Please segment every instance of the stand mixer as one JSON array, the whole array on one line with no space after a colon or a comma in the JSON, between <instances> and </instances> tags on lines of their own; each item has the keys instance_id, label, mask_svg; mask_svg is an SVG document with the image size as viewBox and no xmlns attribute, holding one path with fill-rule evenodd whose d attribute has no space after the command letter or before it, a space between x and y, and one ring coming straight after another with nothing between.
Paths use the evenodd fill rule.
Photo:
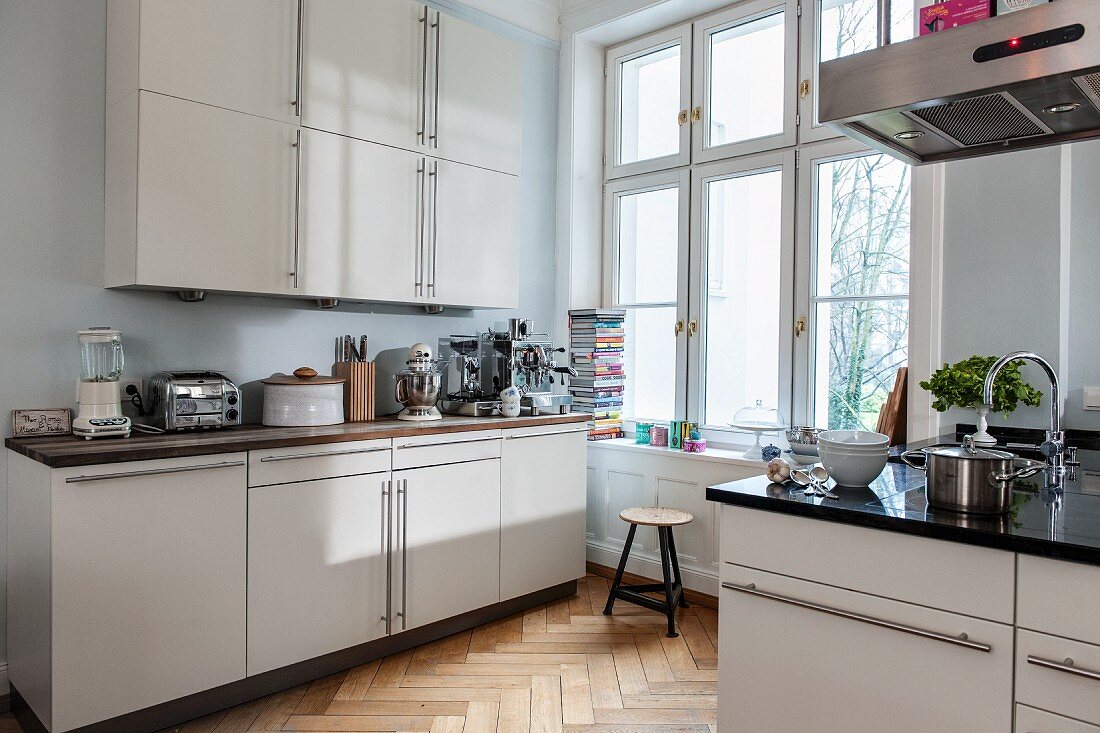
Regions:
<instances>
[{"instance_id":1,"label":"stand mixer","mask_svg":"<svg viewBox=\"0 0 1100 733\"><path fill-rule=\"evenodd\" d=\"M436 405L440 395L441 377L431 347L423 343L416 343L408 351L407 368L396 375L395 396L398 401L405 405L405 409L398 415L397 419L407 421L431 421L443 419Z\"/></svg>"}]
</instances>

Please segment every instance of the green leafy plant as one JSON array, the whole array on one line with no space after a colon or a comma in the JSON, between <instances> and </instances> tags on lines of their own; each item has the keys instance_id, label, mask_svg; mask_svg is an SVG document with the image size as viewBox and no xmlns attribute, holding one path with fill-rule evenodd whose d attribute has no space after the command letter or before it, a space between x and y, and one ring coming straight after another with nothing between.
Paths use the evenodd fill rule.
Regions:
<instances>
[{"instance_id":1,"label":"green leafy plant","mask_svg":"<svg viewBox=\"0 0 1100 733\"><path fill-rule=\"evenodd\" d=\"M936 398L931 406L938 411L943 412L953 407L972 408L983 403L983 389L986 376L998 357L976 355L950 365L946 364L934 373L929 380L920 382L920 387L928 391ZM1038 406L1043 394L1022 379L1020 368L1025 362L1018 360L1006 365L1000 372L994 384L992 411L1008 414L1015 410L1020 401L1029 406Z\"/></svg>"}]
</instances>

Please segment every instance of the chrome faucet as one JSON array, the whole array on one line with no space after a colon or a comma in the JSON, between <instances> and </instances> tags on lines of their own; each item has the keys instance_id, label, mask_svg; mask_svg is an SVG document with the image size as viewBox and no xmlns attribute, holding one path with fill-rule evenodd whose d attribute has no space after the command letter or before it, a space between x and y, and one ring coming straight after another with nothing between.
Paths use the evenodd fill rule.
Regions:
<instances>
[{"instance_id":1,"label":"chrome faucet","mask_svg":"<svg viewBox=\"0 0 1100 733\"><path fill-rule=\"evenodd\" d=\"M1061 426L1060 403L1060 388L1057 373L1049 362L1042 357L1032 352L1015 352L1003 356L994 363L985 379L983 393L983 403L992 407L994 382L1001 369L1010 363L1019 360L1031 360L1042 368L1050 382L1051 423L1044 442L1040 448L1041 452L1047 459L1048 469L1057 477L1065 473L1065 436Z\"/></svg>"}]
</instances>

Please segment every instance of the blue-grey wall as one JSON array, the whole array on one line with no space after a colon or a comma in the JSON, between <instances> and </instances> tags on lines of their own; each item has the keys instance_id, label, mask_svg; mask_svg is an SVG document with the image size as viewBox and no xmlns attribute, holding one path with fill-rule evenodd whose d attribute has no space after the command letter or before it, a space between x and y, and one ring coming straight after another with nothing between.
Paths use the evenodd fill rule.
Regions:
<instances>
[{"instance_id":1,"label":"blue-grey wall","mask_svg":"<svg viewBox=\"0 0 1100 733\"><path fill-rule=\"evenodd\" d=\"M431 317L411 307L346 306L335 312L319 312L308 302L213 295L202 304L183 304L168 294L103 290L103 224L105 33L105 0L0 0L0 249L0 417L4 436L10 436L9 410L24 407L73 406L78 366L75 331L90 325L109 325L122 329L129 376L143 377L162 369L203 366L221 369L242 383L307 364L326 370L331 361L334 335L367 333L371 355L454 333L469 333L516 314L507 311L451 312ZM550 327L554 312L554 213L558 51L551 45L527 40L524 67L524 119L520 307L516 312ZM0 598L4 598L4 542L7 451L0 451ZM5 637L0 633L0 661L5 658Z\"/></svg>"}]
</instances>

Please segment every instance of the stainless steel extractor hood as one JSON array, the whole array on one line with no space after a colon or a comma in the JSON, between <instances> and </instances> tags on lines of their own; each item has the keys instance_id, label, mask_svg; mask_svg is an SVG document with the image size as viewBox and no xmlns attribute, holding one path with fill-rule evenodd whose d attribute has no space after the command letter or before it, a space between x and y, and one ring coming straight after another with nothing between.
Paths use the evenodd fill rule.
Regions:
<instances>
[{"instance_id":1,"label":"stainless steel extractor hood","mask_svg":"<svg viewBox=\"0 0 1100 733\"><path fill-rule=\"evenodd\" d=\"M916 165L1100 137L1100 0L1056 0L1055 2L823 63L819 71L819 120L883 152Z\"/></svg>"}]
</instances>

